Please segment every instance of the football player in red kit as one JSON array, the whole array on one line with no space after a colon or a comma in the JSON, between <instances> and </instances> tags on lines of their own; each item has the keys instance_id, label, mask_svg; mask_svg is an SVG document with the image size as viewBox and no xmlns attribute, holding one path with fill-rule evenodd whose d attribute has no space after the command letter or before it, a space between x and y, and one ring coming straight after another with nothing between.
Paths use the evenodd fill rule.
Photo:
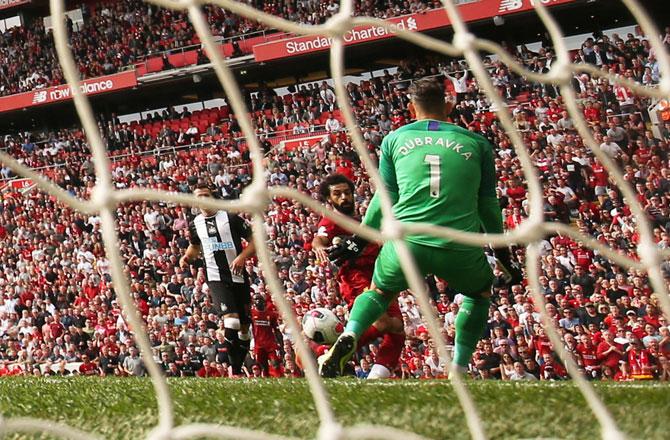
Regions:
<instances>
[{"instance_id":1,"label":"football player in red kit","mask_svg":"<svg viewBox=\"0 0 670 440\"><path fill-rule=\"evenodd\" d=\"M253 306L251 312L254 343L254 356L263 373L264 376L269 375L269 363L276 364L279 360L277 353L278 347L277 339L278 327L278 316L275 309L267 306L266 298L261 294L256 293L253 298Z\"/></svg>"},{"instance_id":2,"label":"football player in red kit","mask_svg":"<svg viewBox=\"0 0 670 440\"><path fill-rule=\"evenodd\" d=\"M376 362L367 378L384 378L389 377L398 364L399 357L404 345L405 336L402 318L397 299L390 306L386 314L381 317L359 340L359 348L383 336ZM351 309L356 296L368 289L371 283L375 261L379 252L379 246L373 243L368 243L356 259L342 262L337 277L340 293ZM355 217L354 183L342 174L332 174L325 178L320 187L321 197L340 213L350 217ZM319 261L329 261L329 256L327 250L332 244L334 238L352 234L338 225L328 217L323 217L319 223L317 233L312 242L313 249Z\"/></svg>"}]
</instances>

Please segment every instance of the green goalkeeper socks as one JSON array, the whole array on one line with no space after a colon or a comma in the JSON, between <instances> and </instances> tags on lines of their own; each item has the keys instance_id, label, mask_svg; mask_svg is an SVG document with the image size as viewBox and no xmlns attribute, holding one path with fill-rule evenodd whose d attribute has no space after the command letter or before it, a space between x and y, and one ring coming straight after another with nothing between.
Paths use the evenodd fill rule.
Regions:
<instances>
[{"instance_id":1,"label":"green goalkeeper socks","mask_svg":"<svg viewBox=\"0 0 670 440\"><path fill-rule=\"evenodd\" d=\"M454 364L467 368L478 341L481 337L487 321L490 302L488 298L479 297L477 298L465 297L460 307L460 309L455 321L456 334L453 360Z\"/></svg>"},{"instance_id":2,"label":"green goalkeeper socks","mask_svg":"<svg viewBox=\"0 0 670 440\"><path fill-rule=\"evenodd\" d=\"M487 321L490 302L489 298L475 298L465 297L455 321L456 335L454 354L454 362L459 366L467 367L478 341L482 334ZM367 291L356 297L345 332L354 333L357 339L377 320L385 313L392 299L373 291Z\"/></svg>"},{"instance_id":3,"label":"green goalkeeper socks","mask_svg":"<svg viewBox=\"0 0 670 440\"><path fill-rule=\"evenodd\" d=\"M355 334L357 340L367 329L385 313L392 299L371 290L368 290L359 295L355 300L345 331L346 332Z\"/></svg>"}]
</instances>

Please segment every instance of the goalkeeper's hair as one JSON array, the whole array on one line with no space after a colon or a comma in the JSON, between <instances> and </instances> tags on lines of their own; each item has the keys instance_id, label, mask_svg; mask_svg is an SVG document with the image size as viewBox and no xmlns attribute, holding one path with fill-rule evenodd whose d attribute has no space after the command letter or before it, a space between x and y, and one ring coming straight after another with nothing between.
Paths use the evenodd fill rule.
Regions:
<instances>
[{"instance_id":1,"label":"goalkeeper's hair","mask_svg":"<svg viewBox=\"0 0 670 440\"><path fill-rule=\"evenodd\" d=\"M337 173L329 175L324 179L320 185L319 191L322 201L327 201L330 195L330 187L334 185L341 184L343 183L348 185L353 193L355 190L355 186L353 182L347 177L342 174Z\"/></svg>"},{"instance_id":2,"label":"goalkeeper's hair","mask_svg":"<svg viewBox=\"0 0 670 440\"><path fill-rule=\"evenodd\" d=\"M419 107L423 110L430 113L439 113L444 111L446 103L445 98L445 89L443 83L433 78L423 78L415 81L409 86L408 91L410 98L414 105Z\"/></svg>"}]
</instances>

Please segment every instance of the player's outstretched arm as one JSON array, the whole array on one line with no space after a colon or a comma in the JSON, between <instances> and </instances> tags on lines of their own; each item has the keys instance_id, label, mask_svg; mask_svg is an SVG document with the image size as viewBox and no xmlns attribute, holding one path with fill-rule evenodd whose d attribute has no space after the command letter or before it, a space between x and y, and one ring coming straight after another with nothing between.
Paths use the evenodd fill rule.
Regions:
<instances>
[{"instance_id":1,"label":"player's outstretched arm","mask_svg":"<svg viewBox=\"0 0 670 440\"><path fill-rule=\"evenodd\" d=\"M329 248L328 249L328 257L335 265L340 266L345 262L357 258L362 252L369 242L363 238L356 235L341 237L340 241Z\"/></svg>"},{"instance_id":2,"label":"player's outstretched arm","mask_svg":"<svg viewBox=\"0 0 670 440\"><path fill-rule=\"evenodd\" d=\"M482 226L485 232L490 233L503 233L503 225L502 214L495 190L496 177L492 146L487 142L482 141L482 151L481 176L478 205L478 212ZM508 246L494 249L496 257L508 283L512 284L519 284L522 280L522 273L520 269L512 260Z\"/></svg>"},{"instance_id":3,"label":"player's outstretched arm","mask_svg":"<svg viewBox=\"0 0 670 440\"><path fill-rule=\"evenodd\" d=\"M399 199L398 188L394 165L389 150L389 137L387 136L382 143L381 148L381 154L379 166L379 171L381 179L389 195L392 204L395 204ZM382 212L379 193L376 191L371 200L362 223L372 228L379 230L381 229Z\"/></svg>"},{"instance_id":4,"label":"player's outstretched arm","mask_svg":"<svg viewBox=\"0 0 670 440\"><path fill-rule=\"evenodd\" d=\"M364 218L362 223L372 228L379 230L381 229L382 213L379 193L376 192L373 196L369 204Z\"/></svg>"},{"instance_id":5,"label":"player's outstretched arm","mask_svg":"<svg viewBox=\"0 0 670 440\"><path fill-rule=\"evenodd\" d=\"M318 261L323 262L328 260L328 256L327 249L329 246L329 240L327 236L315 235L312 244L312 248L315 254Z\"/></svg>"},{"instance_id":6,"label":"player's outstretched arm","mask_svg":"<svg viewBox=\"0 0 670 440\"><path fill-rule=\"evenodd\" d=\"M237 275L242 274L244 269L246 260L251 257L255 255L255 245L253 241L249 241L247 245L233 261L230 266L231 272Z\"/></svg>"},{"instance_id":7,"label":"player's outstretched arm","mask_svg":"<svg viewBox=\"0 0 670 440\"><path fill-rule=\"evenodd\" d=\"M199 257L201 250L201 245L190 244L186 250L185 254L181 257L180 262L180 267L186 267L193 262Z\"/></svg>"},{"instance_id":8,"label":"player's outstretched arm","mask_svg":"<svg viewBox=\"0 0 670 440\"><path fill-rule=\"evenodd\" d=\"M493 147L482 139L481 144L482 151L481 176L478 204L478 212L480 220L485 232L490 233L503 233L503 228L502 214L496 194L496 181L495 166L493 156Z\"/></svg>"}]
</instances>

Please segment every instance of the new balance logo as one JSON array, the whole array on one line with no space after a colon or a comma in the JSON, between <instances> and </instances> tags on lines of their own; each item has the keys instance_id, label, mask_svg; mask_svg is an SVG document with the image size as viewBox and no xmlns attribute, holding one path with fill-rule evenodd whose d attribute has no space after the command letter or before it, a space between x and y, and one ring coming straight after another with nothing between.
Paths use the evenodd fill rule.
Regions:
<instances>
[{"instance_id":1,"label":"new balance logo","mask_svg":"<svg viewBox=\"0 0 670 440\"><path fill-rule=\"evenodd\" d=\"M520 9L523 5L523 0L501 0L501 1L498 13L513 11Z\"/></svg>"},{"instance_id":2,"label":"new balance logo","mask_svg":"<svg viewBox=\"0 0 670 440\"><path fill-rule=\"evenodd\" d=\"M37 104L46 102L47 98L47 91L39 91L35 93L33 97L32 104Z\"/></svg>"}]
</instances>

